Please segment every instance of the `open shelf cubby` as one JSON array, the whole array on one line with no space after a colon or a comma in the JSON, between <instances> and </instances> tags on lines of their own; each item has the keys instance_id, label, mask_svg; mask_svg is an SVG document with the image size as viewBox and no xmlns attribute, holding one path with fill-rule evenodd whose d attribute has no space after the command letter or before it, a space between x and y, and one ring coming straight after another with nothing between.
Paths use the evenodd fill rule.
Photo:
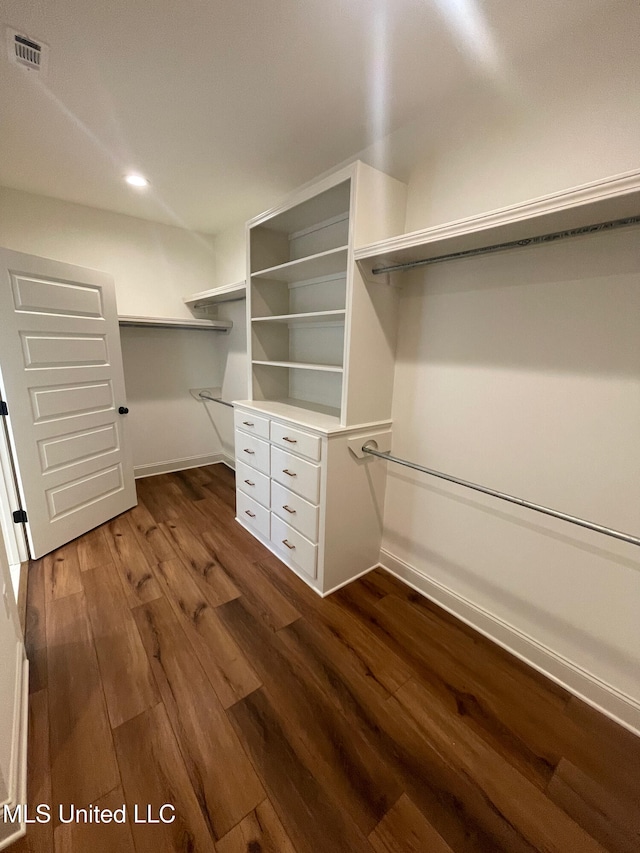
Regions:
<instances>
[{"instance_id":1,"label":"open shelf cubby","mask_svg":"<svg viewBox=\"0 0 640 853\"><path fill-rule=\"evenodd\" d=\"M349 241L349 214L351 182L347 180L292 207L274 215L251 229L250 234L250 268L251 274L345 247Z\"/></svg>"}]
</instances>

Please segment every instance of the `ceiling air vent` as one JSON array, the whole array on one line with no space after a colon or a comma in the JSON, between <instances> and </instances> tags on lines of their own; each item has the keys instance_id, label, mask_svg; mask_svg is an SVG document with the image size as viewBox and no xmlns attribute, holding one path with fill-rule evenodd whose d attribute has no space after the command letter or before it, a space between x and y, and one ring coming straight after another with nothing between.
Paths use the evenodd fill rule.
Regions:
<instances>
[{"instance_id":1,"label":"ceiling air vent","mask_svg":"<svg viewBox=\"0 0 640 853\"><path fill-rule=\"evenodd\" d=\"M18 32L13 30L8 30L7 36L9 55L9 59L30 69L40 72L46 71L48 56L48 46L41 42L37 42Z\"/></svg>"}]
</instances>

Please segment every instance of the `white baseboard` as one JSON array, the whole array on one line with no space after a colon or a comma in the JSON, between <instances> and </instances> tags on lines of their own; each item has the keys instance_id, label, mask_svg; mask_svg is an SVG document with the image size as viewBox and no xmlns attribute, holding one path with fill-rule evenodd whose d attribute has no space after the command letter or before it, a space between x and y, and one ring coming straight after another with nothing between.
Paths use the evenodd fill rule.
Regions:
<instances>
[{"instance_id":1,"label":"white baseboard","mask_svg":"<svg viewBox=\"0 0 640 853\"><path fill-rule=\"evenodd\" d=\"M6 805L13 810L18 804L27 804L27 757L28 735L29 673L29 663L25 657L18 668L16 690L17 709L14 718L13 747L14 752L11 762L11 778L8 785L10 793L9 800L0 804L0 811ZM26 825L23 818L14 830L10 825L0 821L0 850L7 848L26 833Z\"/></svg>"},{"instance_id":2,"label":"white baseboard","mask_svg":"<svg viewBox=\"0 0 640 853\"><path fill-rule=\"evenodd\" d=\"M140 478L179 471L218 463L223 463L234 469L234 460L225 453L217 453L200 456L194 456L160 462L134 466L134 478Z\"/></svg>"},{"instance_id":3,"label":"white baseboard","mask_svg":"<svg viewBox=\"0 0 640 853\"><path fill-rule=\"evenodd\" d=\"M380 566L489 639L635 734L640 736L640 702L624 693L507 622L421 572L386 550L380 552Z\"/></svg>"}]
</instances>

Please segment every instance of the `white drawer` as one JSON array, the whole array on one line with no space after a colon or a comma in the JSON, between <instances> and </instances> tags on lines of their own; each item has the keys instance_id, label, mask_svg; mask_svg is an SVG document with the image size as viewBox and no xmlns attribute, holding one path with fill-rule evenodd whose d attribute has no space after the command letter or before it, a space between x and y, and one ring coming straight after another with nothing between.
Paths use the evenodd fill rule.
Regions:
<instances>
[{"instance_id":1,"label":"white drawer","mask_svg":"<svg viewBox=\"0 0 640 853\"><path fill-rule=\"evenodd\" d=\"M235 444L236 458L263 473L269 476L270 470L269 443L236 430L235 435Z\"/></svg>"},{"instance_id":2,"label":"white drawer","mask_svg":"<svg viewBox=\"0 0 640 853\"><path fill-rule=\"evenodd\" d=\"M270 438L273 443L283 448L300 454L315 461L319 461L321 452L321 441L320 437L302 431L296 428L292 428L284 424L272 421L270 427Z\"/></svg>"},{"instance_id":3,"label":"white drawer","mask_svg":"<svg viewBox=\"0 0 640 853\"><path fill-rule=\"evenodd\" d=\"M282 553L285 561L294 563L302 572L312 578L316 578L317 546L312 543L273 513L271 513L271 540L278 551Z\"/></svg>"},{"instance_id":4,"label":"white drawer","mask_svg":"<svg viewBox=\"0 0 640 853\"><path fill-rule=\"evenodd\" d=\"M317 504L319 500L320 484L320 467L271 445L271 478L312 503Z\"/></svg>"},{"instance_id":5,"label":"white drawer","mask_svg":"<svg viewBox=\"0 0 640 853\"><path fill-rule=\"evenodd\" d=\"M235 428L267 439L269 438L269 420L261 417L257 417L250 413L245 411L234 409L234 424Z\"/></svg>"},{"instance_id":6,"label":"white drawer","mask_svg":"<svg viewBox=\"0 0 640 853\"><path fill-rule=\"evenodd\" d=\"M303 535L312 542L317 542L319 507L312 505L302 498L274 481L271 490L271 510L284 521Z\"/></svg>"},{"instance_id":7,"label":"white drawer","mask_svg":"<svg viewBox=\"0 0 640 853\"><path fill-rule=\"evenodd\" d=\"M268 509L270 504L270 478L238 460L236 463L236 485L238 489L256 500Z\"/></svg>"},{"instance_id":8,"label":"white drawer","mask_svg":"<svg viewBox=\"0 0 640 853\"><path fill-rule=\"evenodd\" d=\"M236 515L245 523L256 530L267 539L269 539L270 533L270 514L268 510L252 499L241 492L236 491Z\"/></svg>"}]
</instances>

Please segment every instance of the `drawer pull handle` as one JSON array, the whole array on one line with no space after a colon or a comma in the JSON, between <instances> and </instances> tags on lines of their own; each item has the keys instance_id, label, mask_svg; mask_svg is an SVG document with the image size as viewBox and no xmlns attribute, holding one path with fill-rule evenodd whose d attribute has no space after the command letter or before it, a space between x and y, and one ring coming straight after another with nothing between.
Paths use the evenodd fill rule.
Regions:
<instances>
[{"instance_id":1,"label":"drawer pull handle","mask_svg":"<svg viewBox=\"0 0 640 853\"><path fill-rule=\"evenodd\" d=\"M293 509L292 509L287 505L283 505L283 509L287 511L288 513L292 514L296 514L297 511Z\"/></svg>"},{"instance_id":2,"label":"drawer pull handle","mask_svg":"<svg viewBox=\"0 0 640 853\"><path fill-rule=\"evenodd\" d=\"M284 435L283 440L289 443L297 443L297 439L293 439L287 436L285 436Z\"/></svg>"},{"instance_id":3,"label":"drawer pull handle","mask_svg":"<svg viewBox=\"0 0 640 853\"><path fill-rule=\"evenodd\" d=\"M256 425L252 422L243 421L243 425L245 425L249 427L253 427Z\"/></svg>"},{"instance_id":4,"label":"drawer pull handle","mask_svg":"<svg viewBox=\"0 0 640 853\"><path fill-rule=\"evenodd\" d=\"M285 538L282 542L288 549L293 550L295 549L295 545L290 544Z\"/></svg>"},{"instance_id":5,"label":"drawer pull handle","mask_svg":"<svg viewBox=\"0 0 640 853\"><path fill-rule=\"evenodd\" d=\"M245 448L244 451L246 453L251 455L255 455L255 451L250 449Z\"/></svg>"},{"instance_id":6,"label":"drawer pull handle","mask_svg":"<svg viewBox=\"0 0 640 853\"><path fill-rule=\"evenodd\" d=\"M255 486L255 482L253 482L247 479L245 479L244 482L250 486L253 487Z\"/></svg>"},{"instance_id":7,"label":"drawer pull handle","mask_svg":"<svg viewBox=\"0 0 640 853\"><path fill-rule=\"evenodd\" d=\"M254 518L255 518L255 513L254 513L249 510L245 510L245 512L249 517Z\"/></svg>"},{"instance_id":8,"label":"drawer pull handle","mask_svg":"<svg viewBox=\"0 0 640 853\"><path fill-rule=\"evenodd\" d=\"M283 473L284 473L291 477L296 477L297 475L297 474L292 472L287 469L283 469Z\"/></svg>"}]
</instances>

